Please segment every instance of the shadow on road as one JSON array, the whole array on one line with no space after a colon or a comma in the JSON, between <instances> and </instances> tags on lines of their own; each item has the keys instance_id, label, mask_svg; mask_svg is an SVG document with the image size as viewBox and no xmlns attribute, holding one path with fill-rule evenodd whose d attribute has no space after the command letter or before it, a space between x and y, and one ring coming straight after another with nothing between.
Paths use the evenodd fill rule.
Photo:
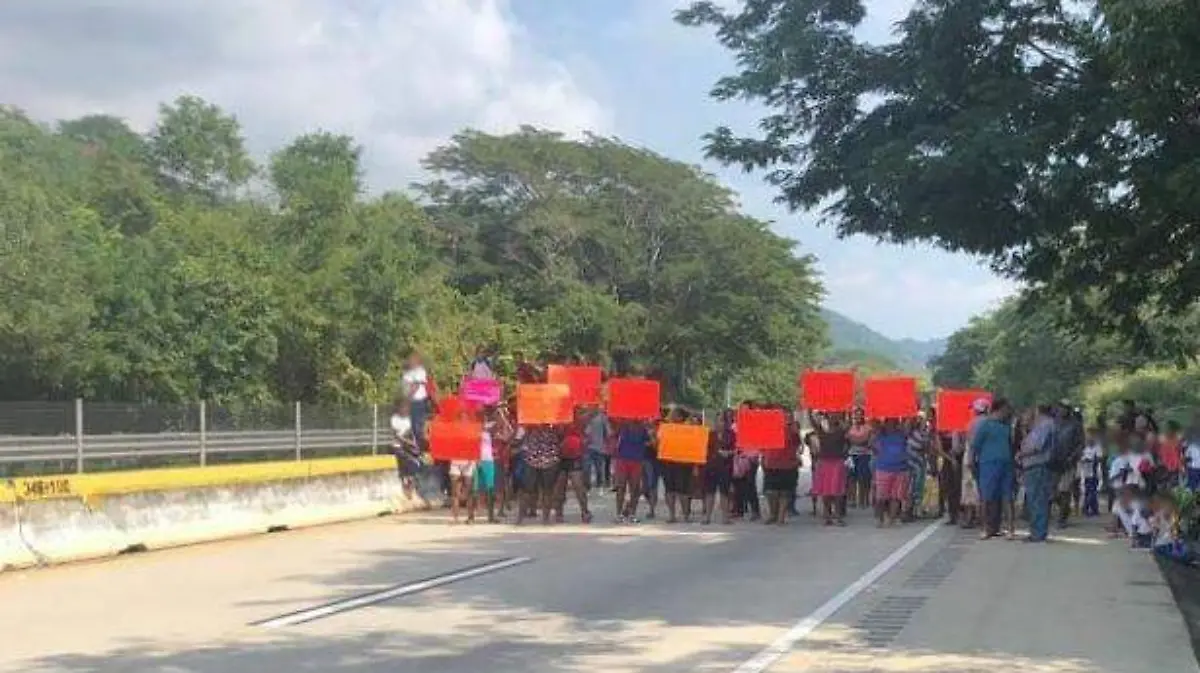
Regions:
<instances>
[{"instance_id":1,"label":"shadow on road","mask_svg":"<svg viewBox=\"0 0 1200 673\"><path fill-rule=\"evenodd\" d=\"M877 532L861 514L849 529L822 529L805 515L789 530L756 525L624 526L448 526L441 513L425 513L374 524L382 540L419 526L435 532L408 548L380 546L362 551L349 565L282 578L278 581L311 588L312 594L284 601L245 595L236 606L266 619L295 609L296 599L312 606L498 559L530 555L533 563L302 625L271 631L234 623L217 643L127 640L101 654L56 654L31 661L25 670L70 673L166 672L173 673L365 673L403 671L441 673L611 671L732 671L780 635L786 629L919 530L917 526ZM871 647L852 615L839 613L802 645L779 661L770 671L919 673L1015 670L1024 673L1080 673L1106 670L1082 660L1026 657L1006 652L960 652L948 643L944 650ZM915 568L902 566L897 583Z\"/></svg>"}]
</instances>

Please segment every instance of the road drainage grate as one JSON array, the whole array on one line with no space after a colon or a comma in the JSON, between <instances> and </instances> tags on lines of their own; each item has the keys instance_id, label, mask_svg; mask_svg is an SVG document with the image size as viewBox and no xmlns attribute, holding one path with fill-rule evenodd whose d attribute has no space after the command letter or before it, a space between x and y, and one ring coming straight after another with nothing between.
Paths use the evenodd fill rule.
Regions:
<instances>
[{"instance_id":1,"label":"road drainage grate","mask_svg":"<svg viewBox=\"0 0 1200 673\"><path fill-rule=\"evenodd\" d=\"M859 620L857 628L861 634L861 644L871 648L882 648L891 645L930 598L931 593L938 589L949 577L977 539L972 531L959 531L946 545L931 556L908 577L896 593L886 596Z\"/></svg>"},{"instance_id":2,"label":"road drainage grate","mask_svg":"<svg viewBox=\"0 0 1200 673\"><path fill-rule=\"evenodd\" d=\"M891 643L900 633L927 601L927 596L901 596L893 595L885 598L861 619L858 626L862 634L863 643L870 647L884 647Z\"/></svg>"}]
</instances>

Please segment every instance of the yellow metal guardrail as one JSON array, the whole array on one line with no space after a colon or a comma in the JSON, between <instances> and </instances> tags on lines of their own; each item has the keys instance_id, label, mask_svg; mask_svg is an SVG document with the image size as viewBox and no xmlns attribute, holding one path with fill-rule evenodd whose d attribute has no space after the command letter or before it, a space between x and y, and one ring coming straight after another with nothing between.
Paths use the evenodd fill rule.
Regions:
<instances>
[{"instance_id":1,"label":"yellow metal guardrail","mask_svg":"<svg viewBox=\"0 0 1200 673\"><path fill-rule=\"evenodd\" d=\"M171 468L88 474L56 475L11 479L0 483L0 503L7 502L61 498L88 498L95 496L267 482L340 474L388 470L396 466L392 456L353 457L222 465L207 467Z\"/></svg>"}]
</instances>

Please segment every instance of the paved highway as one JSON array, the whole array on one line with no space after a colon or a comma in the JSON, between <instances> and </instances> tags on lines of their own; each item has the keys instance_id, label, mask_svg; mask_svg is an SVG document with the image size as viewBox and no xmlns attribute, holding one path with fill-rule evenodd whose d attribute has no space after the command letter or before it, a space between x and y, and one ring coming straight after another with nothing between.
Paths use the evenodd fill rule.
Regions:
<instances>
[{"instance_id":1,"label":"paved highway","mask_svg":"<svg viewBox=\"0 0 1200 673\"><path fill-rule=\"evenodd\" d=\"M806 515L784 529L746 523L729 526L572 524L552 526L449 525L440 512L395 517L134 556L101 562L0 575L0 671L231 673L289 673L605 671L932 671L963 670L927 653L970 648L961 628L955 642L922 639L925 659L893 657L894 668L875 658L847 658L847 652L892 647L909 623L929 618L920 608L925 601L945 600L958 566L979 555L983 545L1004 545L1014 564L1025 563L1019 543L981 543L948 527L916 525L880 530L861 514L846 528L824 528ZM1073 667L1030 659L1022 671L1121 671L1102 667ZM1184 638L1177 614L1146 626L1172 638ZM1113 562L1129 563L1127 550L1116 550ZM979 630L995 633L995 625L982 623ZM833 653L844 663L830 670Z\"/></svg>"}]
</instances>

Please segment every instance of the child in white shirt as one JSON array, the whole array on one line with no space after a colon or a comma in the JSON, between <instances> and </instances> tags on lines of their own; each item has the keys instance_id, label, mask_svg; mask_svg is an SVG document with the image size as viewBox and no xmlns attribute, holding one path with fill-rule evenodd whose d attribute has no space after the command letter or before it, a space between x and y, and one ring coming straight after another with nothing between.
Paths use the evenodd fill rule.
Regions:
<instances>
[{"instance_id":1,"label":"child in white shirt","mask_svg":"<svg viewBox=\"0 0 1200 673\"><path fill-rule=\"evenodd\" d=\"M1127 486L1120 489L1119 494L1119 499L1113 509L1113 519L1110 530L1113 537L1127 537L1134 538L1141 532L1146 535L1150 532L1149 523L1142 514L1143 503L1136 498L1136 487Z\"/></svg>"},{"instance_id":2,"label":"child in white shirt","mask_svg":"<svg viewBox=\"0 0 1200 673\"><path fill-rule=\"evenodd\" d=\"M1175 527L1176 523L1176 514L1174 502L1169 496L1159 494L1151 500L1151 510L1150 524L1153 535L1153 547L1156 549L1160 547L1173 545L1177 538Z\"/></svg>"},{"instance_id":3,"label":"child in white shirt","mask_svg":"<svg viewBox=\"0 0 1200 673\"><path fill-rule=\"evenodd\" d=\"M1122 453L1114 459L1108 476L1113 489L1118 491L1127 487L1134 487L1140 492L1144 491L1147 485L1145 476L1153 465L1153 461L1138 439L1132 439L1126 444Z\"/></svg>"},{"instance_id":4,"label":"child in white shirt","mask_svg":"<svg viewBox=\"0 0 1200 673\"><path fill-rule=\"evenodd\" d=\"M410 412L410 404L406 398L401 398L395 404L390 423L393 434L392 449L396 459L399 476L405 495L410 498L415 498L417 492L416 483L416 477L422 466L421 452L414 433Z\"/></svg>"},{"instance_id":5,"label":"child in white shirt","mask_svg":"<svg viewBox=\"0 0 1200 673\"><path fill-rule=\"evenodd\" d=\"M1093 428L1089 431L1089 438L1078 465L1078 477L1083 489L1083 515L1087 517L1094 517L1099 515L1099 503L1098 498L1104 459L1103 440L1099 429Z\"/></svg>"},{"instance_id":6,"label":"child in white shirt","mask_svg":"<svg viewBox=\"0 0 1200 673\"><path fill-rule=\"evenodd\" d=\"M1193 491L1200 490L1200 437L1193 437L1188 440L1185 451L1184 456L1187 478L1187 485L1188 489Z\"/></svg>"}]
</instances>

